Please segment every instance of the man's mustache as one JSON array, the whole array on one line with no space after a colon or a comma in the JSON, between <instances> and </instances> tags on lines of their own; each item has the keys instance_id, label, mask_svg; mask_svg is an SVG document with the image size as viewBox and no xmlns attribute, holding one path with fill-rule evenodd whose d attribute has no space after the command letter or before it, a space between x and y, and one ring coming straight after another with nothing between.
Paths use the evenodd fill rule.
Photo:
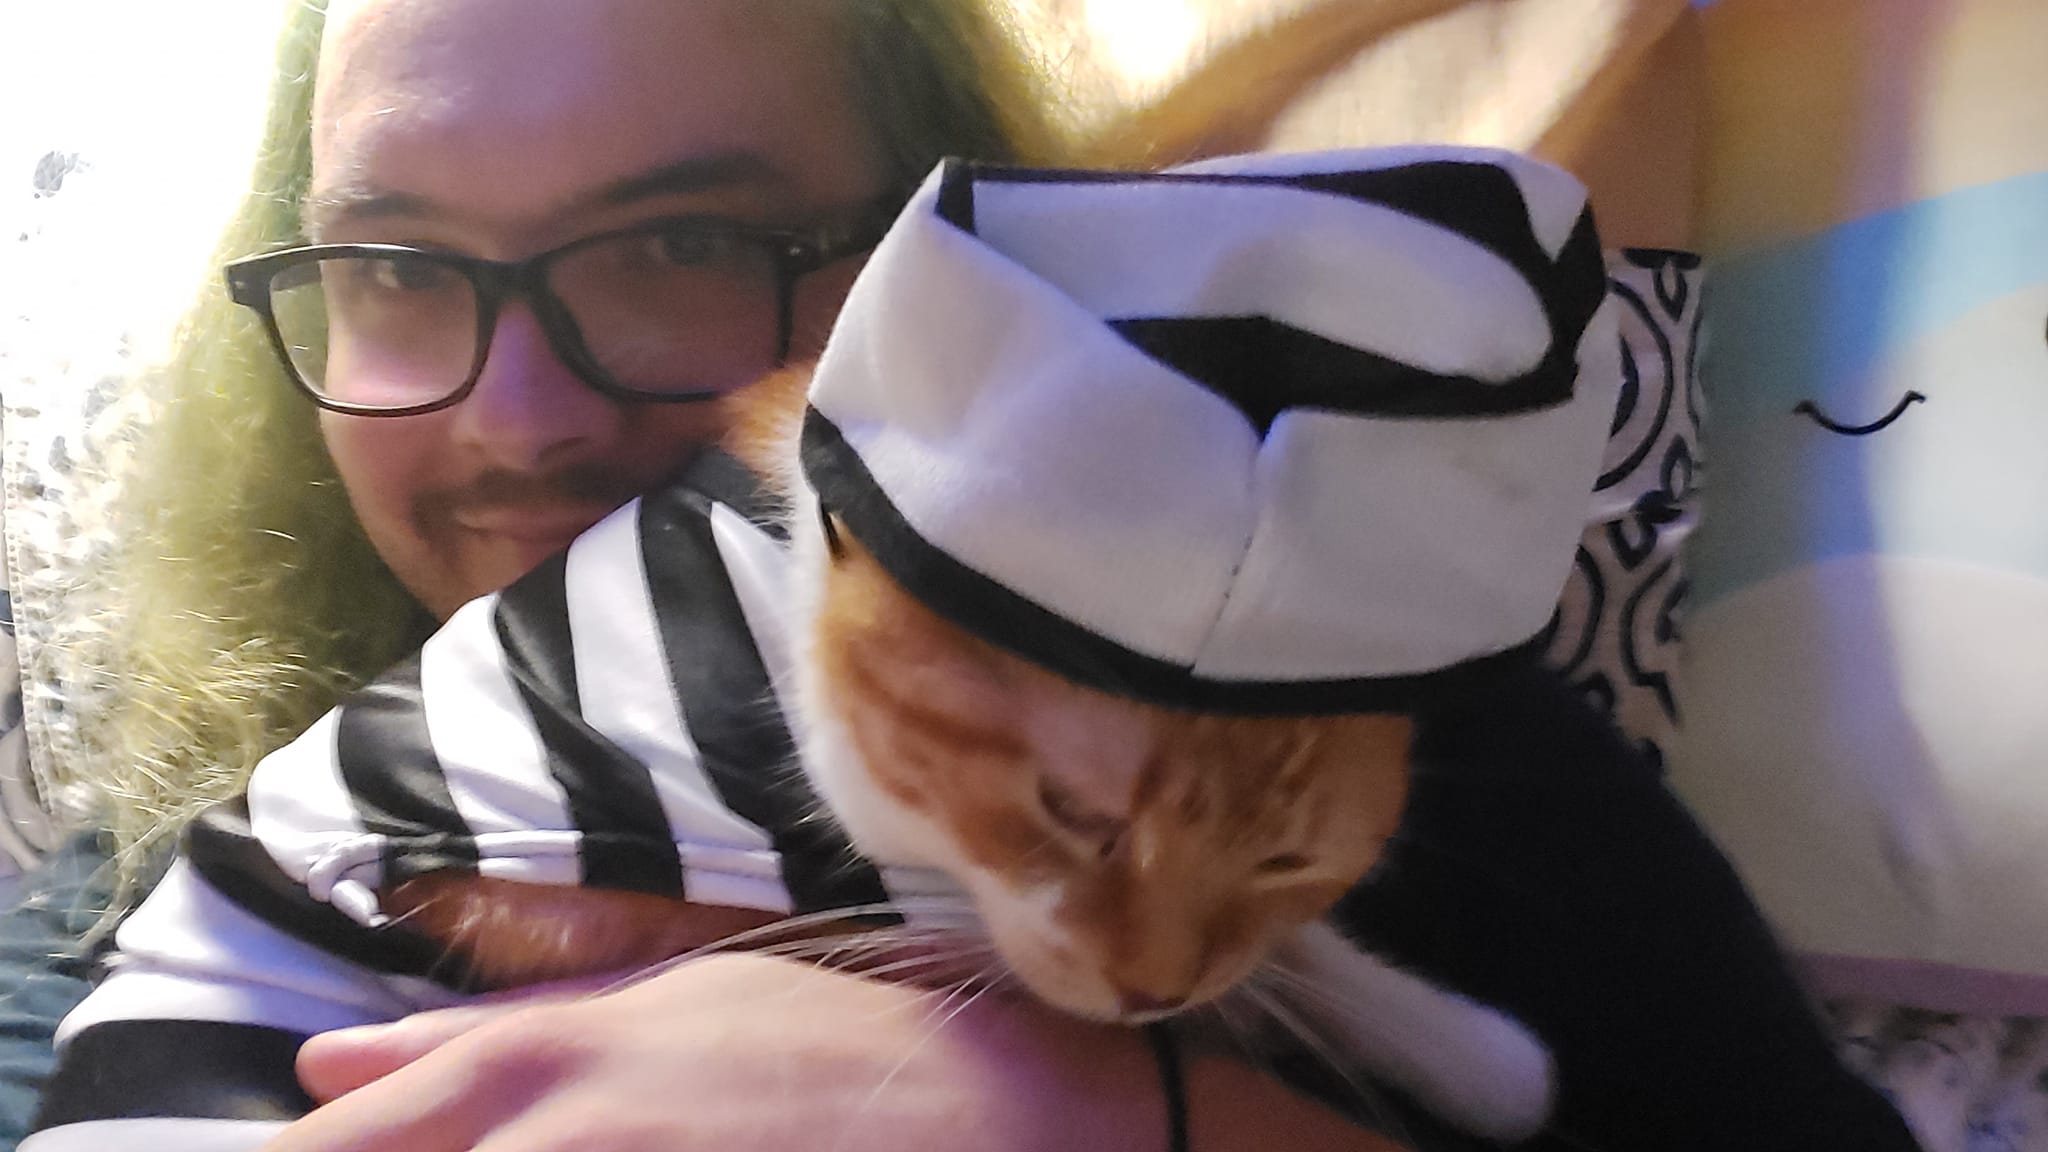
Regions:
<instances>
[{"instance_id":1,"label":"man's mustache","mask_svg":"<svg viewBox=\"0 0 2048 1152\"><path fill-rule=\"evenodd\" d=\"M536 474L497 470L486 472L460 487L418 494L413 503L415 516L425 522L444 521L460 511L511 507L580 505L620 506L642 493L639 486L600 463L574 465L552 473Z\"/></svg>"}]
</instances>

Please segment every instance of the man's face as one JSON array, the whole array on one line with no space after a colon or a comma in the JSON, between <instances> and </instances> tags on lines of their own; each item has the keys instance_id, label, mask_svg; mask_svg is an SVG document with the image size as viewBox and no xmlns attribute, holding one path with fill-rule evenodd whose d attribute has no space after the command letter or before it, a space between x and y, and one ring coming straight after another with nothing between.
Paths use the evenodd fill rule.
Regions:
<instances>
[{"instance_id":1,"label":"man's face","mask_svg":"<svg viewBox=\"0 0 2048 1152\"><path fill-rule=\"evenodd\" d=\"M671 215L718 216L755 224L797 226L877 196L882 180L871 136L855 109L823 4L785 0L344 0L333 7L316 95L308 233L314 242L393 242L507 261L589 235ZM453 407L429 414L377 419L322 412L322 431L354 507L375 547L407 587L438 615L507 584L663 475L722 430L713 404L622 404L589 389L559 361L526 303L509 303L498 317L489 356L472 393ZM824 331L851 278L850 262L805 279L796 299L798 338Z\"/></svg>"}]
</instances>

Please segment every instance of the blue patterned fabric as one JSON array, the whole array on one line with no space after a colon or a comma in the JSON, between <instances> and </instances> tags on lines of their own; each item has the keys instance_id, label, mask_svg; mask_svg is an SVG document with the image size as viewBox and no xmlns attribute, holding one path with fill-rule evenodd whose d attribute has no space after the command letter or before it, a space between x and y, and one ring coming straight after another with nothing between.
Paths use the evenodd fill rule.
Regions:
<instances>
[{"instance_id":1,"label":"blue patterned fabric","mask_svg":"<svg viewBox=\"0 0 2048 1152\"><path fill-rule=\"evenodd\" d=\"M90 992L95 964L112 939L91 947L82 942L107 904L103 867L107 861L89 834L66 843L27 877L21 901L0 915L0 1152L11 1152L26 1133L35 1116L43 1086L56 1063L52 1040L58 1022Z\"/></svg>"}]
</instances>

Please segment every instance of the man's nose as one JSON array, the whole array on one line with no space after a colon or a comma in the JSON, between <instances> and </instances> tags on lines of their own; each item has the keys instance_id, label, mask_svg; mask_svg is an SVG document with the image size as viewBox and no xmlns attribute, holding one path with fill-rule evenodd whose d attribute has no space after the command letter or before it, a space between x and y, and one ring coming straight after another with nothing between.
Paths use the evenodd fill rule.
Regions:
<instances>
[{"instance_id":1,"label":"man's nose","mask_svg":"<svg viewBox=\"0 0 2048 1152\"><path fill-rule=\"evenodd\" d=\"M541 472L573 458L606 448L619 429L620 406L582 381L561 359L531 308L516 303L507 305L498 315L485 365L472 391L455 407L456 439L495 467L522 472Z\"/></svg>"}]
</instances>

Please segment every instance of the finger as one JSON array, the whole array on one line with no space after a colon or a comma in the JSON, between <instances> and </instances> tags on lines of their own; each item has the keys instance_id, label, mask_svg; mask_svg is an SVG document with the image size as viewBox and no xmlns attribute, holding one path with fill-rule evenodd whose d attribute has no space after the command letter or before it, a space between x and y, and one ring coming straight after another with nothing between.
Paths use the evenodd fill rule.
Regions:
<instances>
[{"instance_id":1,"label":"finger","mask_svg":"<svg viewBox=\"0 0 2048 1152\"><path fill-rule=\"evenodd\" d=\"M301 1085L317 1102L327 1103L374 1082L483 1025L518 1010L519 1004L478 1004L422 1013L388 1024L342 1029L315 1035L304 1044L297 1055L296 1070Z\"/></svg>"},{"instance_id":2,"label":"finger","mask_svg":"<svg viewBox=\"0 0 2048 1152\"><path fill-rule=\"evenodd\" d=\"M263 1148L263 1152L383 1152L400 1148L408 1152L468 1152L494 1124L502 1101L478 1091L462 1069L437 1068L427 1060L403 1078L366 1087L320 1107L289 1126Z\"/></svg>"},{"instance_id":3,"label":"finger","mask_svg":"<svg viewBox=\"0 0 2048 1152\"><path fill-rule=\"evenodd\" d=\"M302 1087L318 1102L325 1103L369 1084L481 1026L525 1008L580 999L601 990L615 976L545 985L487 996L471 1004L415 1014L392 1023L336 1030L316 1035L302 1045L295 1067Z\"/></svg>"},{"instance_id":4,"label":"finger","mask_svg":"<svg viewBox=\"0 0 2048 1152\"><path fill-rule=\"evenodd\" d=\"M573 1016L565 1023L558 1015L580 1011L571 1007L506 1005L423 1014L384 1028L385 1035L368 1037L364 1047L382 1050L398 1070L330 1101L287 1129L266 1152L468 1152L487 1134L517 1120L535 1101L555 1095L560 1087L587 1075L592 1049L578 1040ZM468 1029L450 1038L453 1029Z\"/></svg>"}]
</instances>

